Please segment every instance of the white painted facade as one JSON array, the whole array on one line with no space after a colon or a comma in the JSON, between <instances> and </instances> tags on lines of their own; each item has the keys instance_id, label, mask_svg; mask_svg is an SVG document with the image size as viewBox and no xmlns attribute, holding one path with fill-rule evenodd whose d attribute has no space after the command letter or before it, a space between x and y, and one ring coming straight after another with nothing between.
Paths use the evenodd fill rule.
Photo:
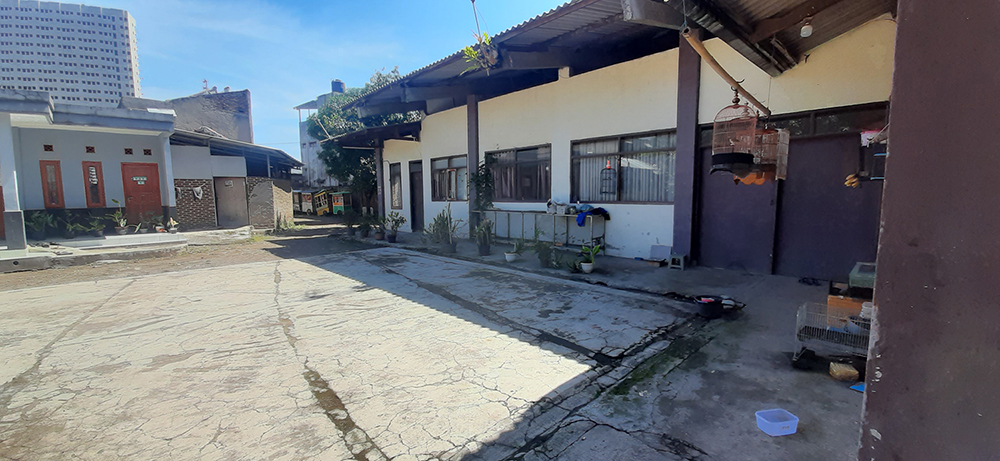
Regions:
<instances>
[{"instance_id":1,"label":"white painted facade","mask_svg":"<svg viewBox=\"0 0 1000 461\"><path fill-rule=\"evenodd\" d=\"M241 156L231 156L211 155L208 147L194 146L171 146L172 168L175 179L212 179L216 177L247 177L246 159Z\"/></svg>"},{"instance_id":2,"label":"white painted facade","mask_svg":"<svg viewBox=\"0 0 1000 461\"><path fill-rule=\"evenodd\" d=\"M112 198L125 204L121 163L155 163L158 167L162 204L173 206L172 184L173 180L168 174L162 139L159 133L142 134L138 131L128 132L121 130L84 131L59 127L50 129L14 128L14 143L18 172L18 189L22 206L27 210L38 210L45 209L39 160L59 160L66 209L87 209L82 161L99 161L102 165L106 206L113 207ZM53 145L53 150L49 152L44 151L43 145ZM86 153L87 146L96 148L94 153ZM125 154L125 148L132 149L133 155ZM144 149L149 149L151 155L144 155Z\"/></svg>"},{"instance_id":3,"label":"white painted facade","mask_svg":"<svg viewBox=\"0 0 1000 461\"><path fill-rule=\"evenodd\" d=\"M135 24L131 15L124 10L73 4L19 0L0 0L0 89L43 91L50 93L54 103L79 104L101 107L117 107L122 96L141 97Z\"/></svg>"},{"instance_id":4,"label":"white painted facade","mask_svg":"<svg viewBox=\"0 0 1000 461\"><path fill-rule=\"evenodd\" d=\"M309 187L317 189L327 187L334 187L338 185L338 181L327 174L324 162L318 157L322 149L317 140L308 134L308 121L303 121L299 123L300 151L300 158L304 165L302 168L303 179L308 182Z\"/></svg>"},{"instance_id":5,"label":"white painted facade","mask_svg":"<svg viewBox=\"0 0 1000 461\"><path fill-rule=\"evenodd\" d=\"M490 151L551 144L551 197L558 202L568 202L571 195L571 145L574 141L676 128L677 101L678 49L674 49L481 102L479 108L480 130L480 160ZM811 51L808 61L773 79L717 38L706 42L706 46L722 65L738 79L746 79L745 87L777 114L889 100L891 87L895 24L880 17ZM421 127L421 142L387 141L384 148L385 190L385 210L401 212L410 221L410 209L408 161L421 159L423 167L424 220L426 224L449 203L431 201L431 159L467 154L466 106L426 116ZM625 257L649 257L652 245L673 245L673 204L589 203L609 210L606 240L609 255ZM725 82L704 63L701 70L700 123L710 123L719 109L731 103L733 93ZM401 163L403 209L392 210L389 164ZM507 210L545 210L545 203L496 203L496 208ZM454 218L468 219L468 201L450 202Z\"/></svg>"}]
</instances>

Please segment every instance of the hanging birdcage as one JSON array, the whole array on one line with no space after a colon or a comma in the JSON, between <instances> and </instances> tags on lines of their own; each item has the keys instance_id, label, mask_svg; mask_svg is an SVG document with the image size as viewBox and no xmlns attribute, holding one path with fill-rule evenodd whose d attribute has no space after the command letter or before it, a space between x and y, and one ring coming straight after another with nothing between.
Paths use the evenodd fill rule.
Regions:
<instances>
[{"instance_id":1,"label":"hanging birdcage","mask_svg":"<svg viewBox=\"0 0 1000 461\"><path fill-rule=\"evenodd\" d=\"M724 108L716 115L713 126L712 165L711 173L718 171L730 172L738 177L744 177L752 171L754 166L754 154L757 137L758 114L752 108L746 105L740 104L738 96L733 99L734 104Z\"/></svg>"},{"instance_id":2,"label":"hanging birdcage","mask_svg":"<svg viewBox=\"0 0 1000 461\"><path fill-rule=\"evenodd\" d=\"M609 198L614 199L617 193L617 171L612 167L609 159L605 168L600 171L600 191L603 200Z\"/></svg>"},{"instance_id":3,"label":"hanging birdcage","mask_svg":"<svg viewBox=\"0 0 1000 461\"><path fill-rule=\"evenodd\" d=\"M785 129L777 129L770 126L763 126L758 132L756 139L755 158L756 170L764 172L773 172L775 179L785 179L787 172L787 161L790 136L789 130Z\"/></svg>"}]
</instances>

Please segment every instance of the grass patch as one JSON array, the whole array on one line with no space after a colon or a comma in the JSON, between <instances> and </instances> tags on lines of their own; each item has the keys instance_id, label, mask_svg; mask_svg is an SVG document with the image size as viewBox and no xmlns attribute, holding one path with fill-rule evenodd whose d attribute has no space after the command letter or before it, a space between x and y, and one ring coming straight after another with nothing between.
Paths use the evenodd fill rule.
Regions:
<instances>
[{"instance_id":1,"label":"grass patch","mask_svg":"<svg viewBox=\"0 0 1000 461\"><path fill-rule=\"evenodd\" d=\"M626 395L633 387L658 375L668 373L703 347L715 337L705 333L700 332L674 339L666 349L648 359L635 368L625 379L610 389L609 393L618 396Z\"/></svg>"}]
</instances>

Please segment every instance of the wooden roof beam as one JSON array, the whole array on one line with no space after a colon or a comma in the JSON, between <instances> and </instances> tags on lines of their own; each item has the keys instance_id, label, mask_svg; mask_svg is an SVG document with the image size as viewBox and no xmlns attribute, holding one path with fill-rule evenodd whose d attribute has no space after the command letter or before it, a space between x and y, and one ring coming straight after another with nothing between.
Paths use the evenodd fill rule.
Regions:
<instances>
[{"instance_id":1,"label":"wooden roof beam","mask_svg":"<svg viewBox=\"0 0 1000 461\"><path fill-rule=\"evenodd\" d=\"M414 111L426 111L426 103L422 101L403 102L397 101L374 105L367 105L358 107L360 117L365 117L377 115L386 115L398 113L404 113Z\"/></svg>"}]
</instances>

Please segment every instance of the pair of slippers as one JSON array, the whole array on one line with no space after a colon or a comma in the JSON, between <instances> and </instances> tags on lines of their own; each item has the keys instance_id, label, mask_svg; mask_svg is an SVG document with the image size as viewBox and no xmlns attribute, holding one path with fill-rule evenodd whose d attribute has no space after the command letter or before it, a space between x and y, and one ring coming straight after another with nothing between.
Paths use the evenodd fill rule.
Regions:
<instances>
[{"instance_id":1,"label":"pair of slippers","mask_svg":"<svg viewBox=\"0 0 1000 461\"><path fill-rule=\"evenodd\" d=\"M798 282L806 285L813 286L820 286L824 284L819 280L818 279L805 277L806 278L800 278Z\"/></svg>"}]
</instances>

